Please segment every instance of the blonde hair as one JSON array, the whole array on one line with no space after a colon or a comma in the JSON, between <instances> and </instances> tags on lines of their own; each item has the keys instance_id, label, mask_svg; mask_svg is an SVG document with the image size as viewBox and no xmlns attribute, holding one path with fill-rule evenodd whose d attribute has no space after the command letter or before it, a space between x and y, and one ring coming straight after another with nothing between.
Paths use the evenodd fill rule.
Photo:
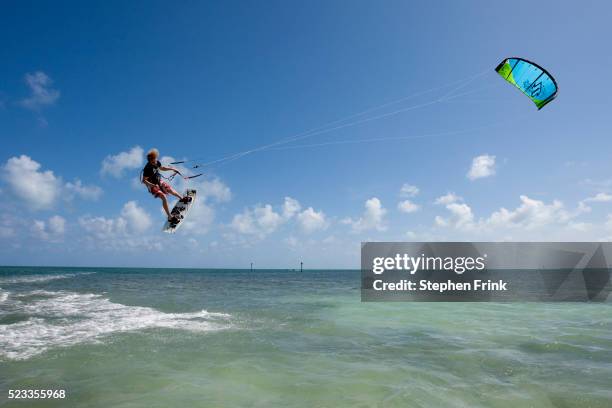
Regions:
<instances>
[{"instance_id":1,"label":"blonde hair","mask_svg":"<svg viewBox=\"0 0 612 408\"><path fill-rule=\"evenodd\" d=\"M147 153L147 159L149 159L153 157L159 157L159 153L158 149L154 148L151 148Z\"/></svg>"}]
</instances>

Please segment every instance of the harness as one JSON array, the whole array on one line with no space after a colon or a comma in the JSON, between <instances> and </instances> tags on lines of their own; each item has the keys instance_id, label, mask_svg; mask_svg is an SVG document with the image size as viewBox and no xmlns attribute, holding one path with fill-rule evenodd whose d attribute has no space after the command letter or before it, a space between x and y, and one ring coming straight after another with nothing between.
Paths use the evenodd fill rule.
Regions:
<instances>
[{"instance_id":1,"label":"harness","mask_svg":"<svg viewBox=\"0 0 612 408\"><path fill-rule=\"evenodd\" d=\"M165 176L160 172L162 171L157 170L157 175L159 176L159 180L164 179L171 183L174 178L175 178L177 174L181 174L178 172L176 172L169 176ZM185 180L190 180L201 176L205 174L203 173L193 175L189 176L180 176ZM140 179L141 183L145 184L144 181L144 170L143 168L140 172ZM197 166L193 168L196 168L200 166Z\"/></svg>"}]
</instances>

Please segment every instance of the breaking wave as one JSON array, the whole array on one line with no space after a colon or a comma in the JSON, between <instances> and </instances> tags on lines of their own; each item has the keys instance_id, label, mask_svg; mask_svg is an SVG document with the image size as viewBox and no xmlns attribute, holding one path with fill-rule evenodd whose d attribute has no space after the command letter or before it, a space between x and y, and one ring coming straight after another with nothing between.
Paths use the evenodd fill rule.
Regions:
<instances>
[{"instance_id":1,"label":"breaking wave","mask_svg":"<svg viewBox=\"0 0 612 408\"><path fill-rule=\"evenodd\" d=\"M52 348L69 346L82 343L94 343L113 333L135 331L156 328L163 328L203 332L219 330L230 328L230 315L221 313L211 313L204 310L191 313L165 313L149 307L129 306L112 302L101 295L69 292L52 292L39 290L11 296L11 309L16 313L28 315L28 319L11 324L0 325L0 359L23 360L42 353Z\"/></svg>"},{"instance_id":2,"label":"breaking wave","mask_svg":"<svg viewBox=\"0 0 612 408\"><path fill-rule=\"evenodd\" d=\"M31 283L41 283L61 279L66 279L81 276L94 274L96 272L80 272L82 273L59 274L30 275L20 275L0 277L0 284L8 284Z\"/></svg>"}]
</instances>

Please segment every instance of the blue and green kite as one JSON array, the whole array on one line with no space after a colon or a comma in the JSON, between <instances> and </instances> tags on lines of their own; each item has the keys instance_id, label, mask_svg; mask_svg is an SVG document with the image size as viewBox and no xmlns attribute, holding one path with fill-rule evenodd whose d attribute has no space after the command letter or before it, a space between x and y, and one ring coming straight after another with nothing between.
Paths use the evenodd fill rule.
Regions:
<instances>
[{"instance_id":1,"label":"blue and green kite","mask_svg":"<svg viewBox=\"0 0 612 408\"><path fill-rule=\"evenodd\" d=\"M512 57L504 60L497 66L496 70L505 80L514 85L524 94L532 100L539 109L543 107L556 97L558 89L555 79L544 69L538 65L525 59Z\"/></svg>"}]
</instances>

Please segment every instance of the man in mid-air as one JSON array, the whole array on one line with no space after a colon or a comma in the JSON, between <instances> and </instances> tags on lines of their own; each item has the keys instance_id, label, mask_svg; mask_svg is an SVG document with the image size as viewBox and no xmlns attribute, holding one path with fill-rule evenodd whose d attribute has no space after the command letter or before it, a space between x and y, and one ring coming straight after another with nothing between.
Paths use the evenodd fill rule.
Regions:
<instances>
[{"instance_id":1,"label":"man in mid-air","mask_svg":"<svg viewBox=\"0 0 612 408\"><path fill-rule=\"evenodd\" d=\"M147 187L149 191L153 196L162 200L163 208L167 215L169 222L177 222L178 221L177 217L171 214L168 204L166 194L170 194L176 197L183 202L187 203L187 202L191 201L191 197L184 197L174 190L171 185L161 179L160 171L172 171L176 174L181 174L178 170L172 167L163 166L159 160L159 151L153 147L147 154L147 163L143 169L142 174L142 181Z\"/></svg>"}]
</instances>

